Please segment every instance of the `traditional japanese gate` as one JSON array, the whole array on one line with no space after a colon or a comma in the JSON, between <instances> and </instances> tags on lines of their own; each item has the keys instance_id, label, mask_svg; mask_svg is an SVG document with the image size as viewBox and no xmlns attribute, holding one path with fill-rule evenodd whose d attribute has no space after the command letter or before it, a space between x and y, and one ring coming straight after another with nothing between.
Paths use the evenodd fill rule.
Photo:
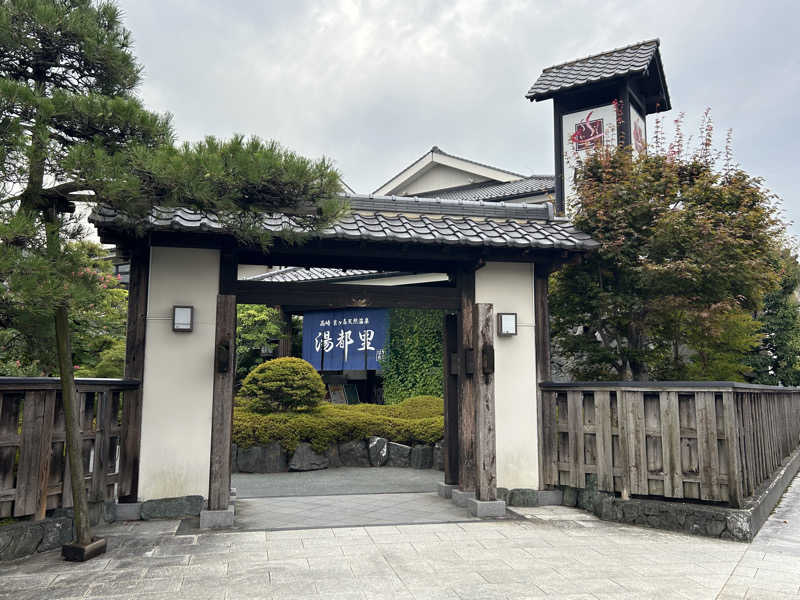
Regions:
<instances>
[{"instance_id":1,"label":"traditional japanese gate","mask_svg":"<svg viewBox=\"0 0 800 600\"><path fill-rule=\"evenodd\" d=\"M147 240L129 238L113 212L100 211L94 218L103 238L131 252L128 376L142 380L141 455L137 497L145 499L203 493L212 511L227 508L229 497L236 302L281 305L288 311L356 307L445 309L445 481L476 493L478 499L494 499L497 485L537 489L541 485L539 451L541 413L536 382L549 379L549 349L547 278L552 269L596 245L592 240L553 215L552 205L507 205L408 198L348 197L352 212L326 231L302 244L289 245L278 238L268 252L241 246L215 221L187 211L154 211ZM447 274L447 282L396 287L321 283L282 283L238 280L239 265L294 265ZM172 332L171 308L192 304L195 313L193 333ZM495 333L495 313L515 314L518 335L500 338ZM265 228L277 233L293 225L285 215L266 219Z\"/></svg>"}]
</instances>

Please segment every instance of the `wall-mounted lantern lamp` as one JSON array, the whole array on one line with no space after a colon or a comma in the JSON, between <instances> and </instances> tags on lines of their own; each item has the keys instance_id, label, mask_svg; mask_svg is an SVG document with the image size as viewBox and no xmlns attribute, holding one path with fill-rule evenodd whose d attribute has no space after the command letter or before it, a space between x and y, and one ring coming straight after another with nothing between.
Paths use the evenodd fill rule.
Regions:
<instances>
[{"instance_id":1,"label":"wall-mounted lantern lamp","mask_svg":"<svg viewBox=\"0 0 800 600\"><path fill-rule=\"evenodd\" d=\"M173 331L178 332L192 332L193 328L193 306L173 306Z\"/></svg>"},{"instance_id":2,"label":"wall-mounted lantern lamp","mask_svg":"<svg viewBox=\"0 0 800 600\"><path fill-rule=\"evenodd\" d=\"M498 336L512 336L517 335L517 313L498 313L498 326L497 328Z\"/></svg>"}]
</instances>

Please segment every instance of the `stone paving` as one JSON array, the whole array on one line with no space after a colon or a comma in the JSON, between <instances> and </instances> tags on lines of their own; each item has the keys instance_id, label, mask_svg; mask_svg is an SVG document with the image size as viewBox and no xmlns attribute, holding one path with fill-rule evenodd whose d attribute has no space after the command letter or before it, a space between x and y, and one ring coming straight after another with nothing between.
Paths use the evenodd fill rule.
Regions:
<instances>
[{"instance_id":1,"label":"stone paving","mask_svg":"<svg viewBox=\"0 0 800 600\"><path fill-rule=\"evenodd\" d=\"M131 522L112 525L98 531L110 541L108 554L84 564L64 564L56 551L0 566L0 597L17 600L91 598L156 600L321 599L459 599L464 600L546 598L574 599L649 598L800 598L800 484L797 479L770 521L751 545L603 522L577 508L545 507L518 510L525 517L517 520L270 531L209 533L177 535L178 521Z\"/></svg>"},{"instance_id":2,"label":"stone paving","mask_svg":"<svg viewBox=\"0 0 800 600\"><path fill-rule=\"evenodd\" d=\"M238 498L267 497L306 496L397 493L408 492L436 492L438 482L444 481L443 472L437 470L389 467L384 466L379 468L349 467L302 472L288 472L264 474L236 473L232 475L232 487L237 488Z\"/></svg>"},{"instance_id":3,"label":"stone paving","mask_svg":"<svg viewBox=\"0 0 800 600\"><path fill-rule=\"evenodd\" d=\"M346 527L376 525L456 522L475 520L464 508L457 507L449 500L440 497L433 492L422 493L374 494L241 499L237 501L235 530L270 530L327 527Z\"/></svg>"}]
</instances>

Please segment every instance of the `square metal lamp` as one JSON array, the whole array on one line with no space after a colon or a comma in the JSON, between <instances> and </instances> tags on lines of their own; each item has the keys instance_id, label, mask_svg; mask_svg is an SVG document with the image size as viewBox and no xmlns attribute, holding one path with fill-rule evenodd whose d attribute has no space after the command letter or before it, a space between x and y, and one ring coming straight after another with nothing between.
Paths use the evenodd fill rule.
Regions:
<instances>
[{"instance_id":1,"label":"square metal lamp","mask_svg":"<svg viewBox=\"0 0 800 600\"><path fill-rule=\"evenodd\" d=\"M193 306L173 306L173 331L178 332L192 332L193 328Z\"/></svg>"},{"instance_id":2,"label":"square metal lamp","mask_svg":"<svg viewBox=\"0 0 800 600\"><path fill-rule=\"evenodd\" d=\"M497 330L498 336L512 336L517 335L517 313L498 313L498 321Z\"/></svg>"}]
</instances>

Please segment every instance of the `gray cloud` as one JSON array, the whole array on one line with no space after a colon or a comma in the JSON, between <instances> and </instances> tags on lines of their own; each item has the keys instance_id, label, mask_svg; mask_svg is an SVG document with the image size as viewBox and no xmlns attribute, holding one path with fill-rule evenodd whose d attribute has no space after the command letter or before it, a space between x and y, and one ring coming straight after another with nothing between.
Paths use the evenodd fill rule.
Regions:
<instances>
[{"instance_id":1,"label":"gray cloud","mask_svg":"<svg viewBox=\"0 0 800 600\"><path fill-rule=\"evenodd\" d=\"M711 107L721 143L728 128L733 128L736 159L782 197L789 217L800 221L796 164L800 156L795 111L800 92L799 55L795 44L800 10L793 2L544 2L467 0L435 1L231 1L121 0L145 73L141 95L151 108L172 113L179 138L193 141L207 134L226 136L238 132L276 139L300 153L333 157L349 185L358 191L371 191L435 144L452 153L525 173L553 173L552 104L531 104L522 97L543 67L649 38L660 36L662 56L674 110L666 115L668 122L684 111L692 131L706 107Z\"/></svg>"}]
</instances>

